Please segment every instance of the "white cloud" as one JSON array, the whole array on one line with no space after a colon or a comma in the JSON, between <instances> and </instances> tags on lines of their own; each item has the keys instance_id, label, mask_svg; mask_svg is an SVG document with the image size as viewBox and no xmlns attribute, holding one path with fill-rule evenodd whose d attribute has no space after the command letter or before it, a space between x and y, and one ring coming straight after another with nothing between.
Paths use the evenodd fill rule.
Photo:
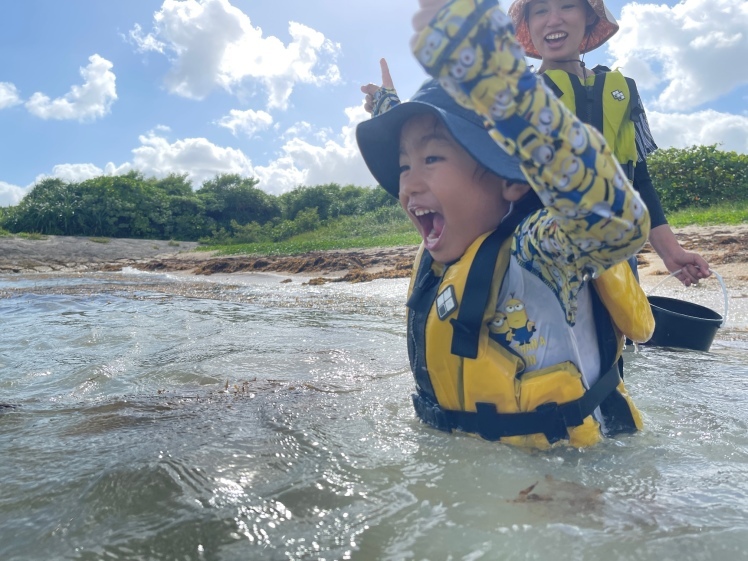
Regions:
<instances>
[{"instance_id":1,"label":"white cloud","mask_svg":"<svg viewBox=\"0 0 748 561\"><path fill-rule=\"evenodd\" d=\"M156 38L153 34L143 35L141 26L136 23L133 29L128 33L131 40L137 47L138 52L142 52L155 51L163 54L166 46Z\"/></svg>"},{"instance_id":2,"label":"white cloud","mask_svg":"<svg viewBox=\"0 0 748 561\"><path fill-rule=\"evenodd\" d=\"M103 175L115 175L113 174L106 174L104 170L93 164L87 163L82 164L59 164L54 166L51 174L42 174L37 176L35 180L35 184L49 177L60 179L67 183L78 183L96 177Z\"/></svg>"},{"instance_id":3,"label":"white cloud","mask_svg":"<svg viewBox=\"0 0 748 561\"><path fill-rule=\"evenodd\" d=\"M146 175L164 176L170 173L188 173L196 186L220 173L233 173L260 179L258 187L271 194L281 194L302 185L307 186L335 182L341 184L371 185L375 184L359 153L355 139L355 127L357 123L369 117L362 106L345 109L348 122L337 135L323 134L325 140L314 143L297 137L290 138L282 147L278 156L266 165L254 165L242 151L234 148L217 146L204 138L183 139L172 142L152 131L140 137L141 146L133 150L132 168L141 171ZM309 123L300 123L297 128L312 137L317 136Z\"/></svg>"},{"instance_id":4,"label":"white cloud","mask_svg":"<svg viewBox=\"0 0 748 561\"><path fill-rule=\"evenodd\" d=\"M293 138L282 145L282 156L265 166L255 166L255 172L260 181L259 187L269 192L277 194L291 190L300 185L310 186L334 182L342 185L351 184L364 186L376 184L365 165L359 153L355 139L355 128L357 124L370 117L361 106L344 109L349 122L342 129L336 140L328 139L320 144L314 144L300 138Z\"/></svg>"},{"instance_id":5,"label":"white cloud","mask_svg":"<svg viewBox=\"0 0 748 561\"><path fill-rule=\"evenodd\" d=\"M132 150L132 161L117 165L111 161L102 168L92 163L59 164L54 166L51 174L41 174L36 177L34 184L46 178L59 178L66 182L78 182L104 175L121 175L133 170L141 171L146 177L164 177L172 173L187 173L195 186L199 187L205 180L212 179L216 174L234 173L246 176L254 176L250 160L238 149L217 146L204 138L187 138L171 142L159 133L165 133L167 128L160 126L139 137L140 145Z\"/></svg>"},{"instance_id":6,"label":"white cloud","mask_svg":"<svg viewBox=\"0 0 748 561\"><path fill-rule=\"evenodd\" d=\"M16 87L14 84L6 82L0 82L0 110L20 104L21 100Z\"/></svg>"},{"instance_id":7,"label":"white cloud","mask_svg":"<svg viewBox=\"0 0 748 561\"><path fill-rule=\"evenodd\" d=\"M155 14L153 31L145 36L138 25L129 34L141 52L154 51L170 55L174 64L164 80L169 91L188 98L204 99L214 87L219 86L230 92L250 80L261 83L267 91L267 107L284 109L295 86L301 82L315 85L340 82L340 72L334 61L341 47L325 38L323 34L296 22L290 22L289 30L292 40L287 46L275 36L263 37L261 29L252 25L249 17L227 0L164 0L160 11Z\"/></svg>"},{"instance_id":8,"label":"white cloud","mask_svg":"<svg viewBox=\"0 0 748 561\"><path fill-rule=\"evenodd\" d=\"M119 165L109 162L103 169L92 163L62 164L54 166L52 173L38 176L36 182L48 177L56 177L68 182L77 182L103 175L118 175L133 170L141 171L145 176L163 177L171 173L187 173L195 188L218 174L229 173L260 179L258 187L271 194L281 194L302 185L309 186L334 182L339 184L372 185L376 183L369 173L359 153L355 139L355 125L369 117L361 106L345 109L348 122L337 135L324 129L320 134L307 123L298 124L296 129L307 134L312 138L323 138L315 143L293 136L282 147L279 156L264 166L255 166L241 150L217 145L205 138L188 138L171 141L165 137L169 128L160 126L139 137L140 145L132 150L132 160ZM5 190L19 199L23 190L0 182L0 202ZM294 131L294 126L286 132Z\"/></svg>"},{"instance_id":9,"label":"white cloud","mask_svg":"<svg viewBox=\"0 0 748 561\"><path fill-rule=\"evenodd\" d=\"M648 120L658 145L662 148L674 147L683 148L695 145L706 145L719 144L718 149L722 150L748 154L748 117L708 110L688 114L648 112Z\"/></svg>"},{"instance_id":10,"label":"white cloud","mask_svg":"<svg viewBox=\"0 0 748 561\"><path fill-rule=\"evenodd\" d=\"M1 181L0 182L0 206L13 206L19 203L28 190L28 188L24 188Z\"/></svg>"},{"instance_id":11,"label":"white cloud","mask_svg":"<svg viewBox=\"0 0 748 561\"><path fill-rule=\"evenodd\" d=\"M254 176L251 162L242 151L234 148L217 146L204 138L188 138L175 141L171 143L165 138L152 131L139 137L141 145L133 150L133 159L130 165L148 176L162 177L172 173L188 173L194 185L198 186L204 181L212 178L217 174L237 174L245 176Z\"/></svg>"},{"instance_id":12,"label":"white cloud","mask_svg":"<svg viewBox=\"0 0 748 561\"><path fill-rule=\"evenodd\" d=\"M284 140L310 136L314 134L314 130L312 126L309 122L301 121L296 123L292 126L286 129L286 131L282 133L280 137Z\"/></svg>"},{"instance_id":13,"label":"white cloud","mask_svg":"<svg viewBox=\"0 0 748 561\"><path fill-rule=\"evenodd\" d=\"M84 68L79 69L84 81L82 86L74 85L67 94L62 97L52 100L47 96L39 92L34 93L26 103L26 107L32 114L43 119L57 119L61 120L74 119L81 121L90 121L108 114L112 104L117 98L115 83L116 79L115 74L111 71L112 63L95 53L89 58L90 64Z\"/></svg>"},{"instance_id":14,"label":"white cloud","mask_svg":"<svg viewBox=\"0 0 748 561\"><path fill-rule=\"evenodd\" d=\"M250 109L245 111L235 110L231 110L229 115L222 117L217 124L230 130L235 136L240 132L251 137L258 131L267 129L273 124L273 119L271 115L263 111L255 111Z\"/></svg>"},{"instance_id":15,"label":"white cloud","mask_svg":"<svg viewBox=\"0 0 748 561\"><path fill-rule=\"evenodd\" d=\"M623 7L620 20L621 30L609 42L609 51L615 59L614 67L621 67L626 74L632 76L643 89L665 86L653 104L655 108L666 110L686 110L715 99L748 82L748 65L740 62L748 60L748 3L744 0L682 0L676 5L632 3Z\"/></svg>"}]
</instances>

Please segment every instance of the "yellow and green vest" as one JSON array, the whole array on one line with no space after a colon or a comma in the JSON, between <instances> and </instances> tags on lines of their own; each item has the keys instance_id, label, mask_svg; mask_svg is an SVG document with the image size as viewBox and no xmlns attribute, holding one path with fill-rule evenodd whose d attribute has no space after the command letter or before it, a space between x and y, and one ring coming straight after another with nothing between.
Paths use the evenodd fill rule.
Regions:
<instances>
[{"instance_id":1,"label":"yellow and green vest","mask_svg":"<svg viewBox=\"0 0 748 561\"><path fill-rule=\"evenodd\" d=\"M545 82L570 111L574 112L579 119L593 126L602 133L607 143L629 179L633 179L633 173L638 159L636 143L634 122L632 118L633 98L638 94L633 80L625 77L618 71L602 71L591 74L583 81L578 77L563 70L546 70L543 75Z\"/></svg>"}]
</instances>

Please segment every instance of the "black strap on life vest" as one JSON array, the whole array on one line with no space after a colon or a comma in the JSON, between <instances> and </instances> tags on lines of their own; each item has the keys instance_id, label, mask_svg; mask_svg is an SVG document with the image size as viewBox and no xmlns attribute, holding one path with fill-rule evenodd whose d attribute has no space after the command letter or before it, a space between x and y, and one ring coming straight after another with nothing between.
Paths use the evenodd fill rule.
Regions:
<instances>
[{"instance_id":1,"label":"black strap on life vest","mask_svg":"<svg viewBox=\"0 0 748 561\"><path fill-rule=\"evenodd\" d=\"M604 111L603 96L606 73L601 73L596 76L593 86L589 87L584 85L577 76L573 75L570 78L575 97L576 115L580 120L593 126L602 133L603 129L603 119Z\"/></svg>"},{"instance_id":2,"label":"black strap on life vest","mask_svg":"<svg viewBox=\"0 0 748 561\"><path fill-rule=\"evenodd\" d=\"M426 321L431 307L436 298L441 279L435 275L432 269L433 259L428 251L423 251L412 292L406 304L409 309L407 332L407 344L410 364L418 393L436 404L437 400L427 368L425 356L426 332Z\"/></svg>"},{"instance_id":3,"label":"black strap on life vest","mask_svg":"<svg viewBox=\"0 0 748 561\"><path fill-rule=\"evenodd\" d=\"M551 90L557 98L561 98L564 93L562 89L554 82L548 74L544 73L543 72L542 77L547 87L551 89Z\"/></svg>"},{"instance_id":4,"label":"black strap on life vest","mask_svg":"<svg viewBox=\"0 0 748 561\"><path fill-rule=\"evenodd\" d=\"M541 208L542 204L534 192L530 191L519 201L514 206L510 215L505 218L494 232L485 239L478 250L468 273L457 317L450 320L453 327L453 334L450 353L460 357L475 359L478 353L479 339L486 307L489 300L495 267L502 244L514 231L523 219L532 212Z\"/></svg>"},{"instance_id":5,"label":"black strap on life vest","mask_svg":"<svg viewBox=\"0 0 748 561\"><path fill-rule=\"evenodd\" d=\"M456 430L477 434L486 440L495 441L505 437L543 433L551 444L559 440L568 438L568 429L583 424L585 418L592 414L597 407L616 390L620 381L619 368L616 363L594 383L579 399L562 404L552 402L541 405L535 411L515 413L498 413L494 403L476 403L476 412L471 412L448 410L416 394L412 395L415 410L420 419L436 429L448 432Z\"/></svg>"}]
</instances>

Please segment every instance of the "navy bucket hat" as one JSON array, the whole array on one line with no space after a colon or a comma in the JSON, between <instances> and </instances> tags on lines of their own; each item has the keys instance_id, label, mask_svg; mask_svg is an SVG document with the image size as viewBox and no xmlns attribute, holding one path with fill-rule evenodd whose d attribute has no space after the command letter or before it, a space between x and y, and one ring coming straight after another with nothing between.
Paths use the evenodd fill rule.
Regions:
<instances>
[{"instance_id":1,"label":"navy bucket hat","mask_svg":"<svg viewBox=\"0 0 748 561\"><path fill-rule=\"evenodd\" d=\"M432 114L439 118L453 137L465 151L488 170L509 181L527 183L526 179L520 168L518 159L506 153L489 135L480 116L456 103L443 89L436 80L430 80L424 84L409 101L398 105L386 112L361 123L357 126L356 136L359 149L370 171L379 184L391 195L398 199L400 174L399 155L400 132L406 121L415 115Z\"/></svg>"}]
</instances>

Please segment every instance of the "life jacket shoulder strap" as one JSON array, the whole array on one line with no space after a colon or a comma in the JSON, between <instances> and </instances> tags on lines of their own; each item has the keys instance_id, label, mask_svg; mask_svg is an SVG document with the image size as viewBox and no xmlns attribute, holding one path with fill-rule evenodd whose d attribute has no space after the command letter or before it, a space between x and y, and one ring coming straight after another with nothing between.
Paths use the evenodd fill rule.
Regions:
<instances>
[{"instance_id":1,"label":"life jacket shoulder strap","mask_svg":"<svg viewBox=\"0 0 748 561\"><path fill-rule=\"evenodd\" d=\"M551 90L557 98L561 98L564 94L563 90L553 81L549 74L543 72L542 76L545 83Z\"/></svg>"}]
</instances>

